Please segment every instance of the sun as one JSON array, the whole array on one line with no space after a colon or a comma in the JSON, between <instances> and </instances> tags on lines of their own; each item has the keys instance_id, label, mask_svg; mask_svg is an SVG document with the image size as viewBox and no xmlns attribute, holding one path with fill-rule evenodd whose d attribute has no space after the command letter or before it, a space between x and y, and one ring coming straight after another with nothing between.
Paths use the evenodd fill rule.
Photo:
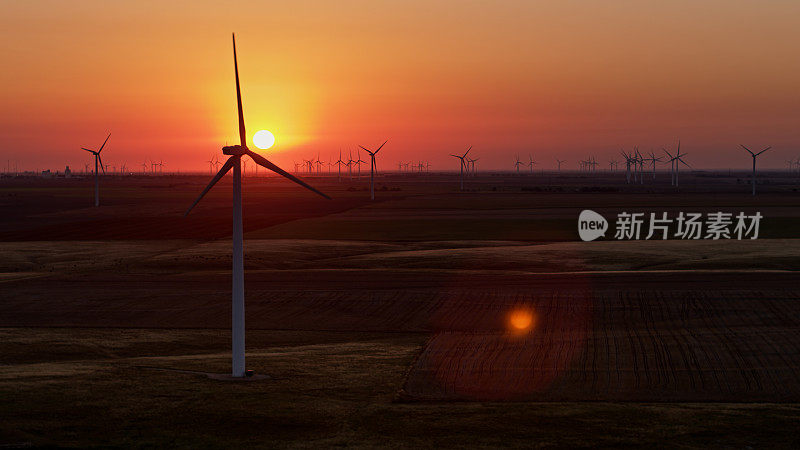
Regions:
<instances>
[{"instance_id":1,"label":"sun","mask_svg":"<svg viewBox=\"0 0 800 450\"><path fill-rule=\"evenodd\" d=\"M254 145L260 149L269 149L274 145L275 141L275 137L270 131L266 130L260 130L255 133L253 137L253 141Z\"/></svg>"}]
</instances>

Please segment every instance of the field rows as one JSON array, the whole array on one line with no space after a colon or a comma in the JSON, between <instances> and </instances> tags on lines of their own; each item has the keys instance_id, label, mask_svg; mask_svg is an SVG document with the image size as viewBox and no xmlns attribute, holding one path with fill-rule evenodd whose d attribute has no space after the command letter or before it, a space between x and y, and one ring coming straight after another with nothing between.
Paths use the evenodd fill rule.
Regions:
<instances>
[{"instance_id":1,"label":"field rows","mask_svg":"<svg viewBox=\"0 0 800 450\"><path fill-rule=\"evenodd\" d=\"M404 399L417 400L648 401L723 401L783 402L800 401L800 312L796 295L772 299L758 292L727 294L725 299L706 292L665 295L654 292L624 292L614 296L555 298L529 298L523 303L535 313L536 323L528 332L498 331L441 331L430 340L412 368L403 391ZM464 309L465 320L471 320L469 309Z\"/></svg>"}]
</instances>

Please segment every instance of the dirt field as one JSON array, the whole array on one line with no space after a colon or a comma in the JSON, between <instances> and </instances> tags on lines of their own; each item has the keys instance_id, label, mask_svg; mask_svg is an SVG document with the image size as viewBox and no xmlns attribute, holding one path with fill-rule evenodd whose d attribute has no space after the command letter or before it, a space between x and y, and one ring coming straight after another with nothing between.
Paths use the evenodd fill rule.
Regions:
<instances>
[{"instance_id":1,"label":"dirt field","mask_svg":"<svg viewBox=\"0 0 800 450\"><path fill-rule=\"evenodd\" d=\"M606 192L584 192L585 177L551 177L534 180L490 177L470 183L471 193L456 193L452 175L427 179L382 177L378 203L367 204L362 183L314 180L336 198L331 203L306 196L273 180L248 180L245 187L245 242L248 366L272 379L242 384L215 381L190 372L227 372L229 363L230 259L228 190L223 186L186 220L180 215L205 181L201 176L107 181L103 191L108 207L78 207L92 192L84 180L0 181L0 249L0 444L135 446L265 445L270 446L569 446L795 446L795 427L800 415L800 343L798 202L793 180L768 185L758 200L738 193L734 179L688 178L682 195L662 185L629 188L605 179ZM764 217L762 240L704 241L576 242L576 214L586 207L609 215L621 210L668 211L760 210Z\"/></svg>"}]
</instances>

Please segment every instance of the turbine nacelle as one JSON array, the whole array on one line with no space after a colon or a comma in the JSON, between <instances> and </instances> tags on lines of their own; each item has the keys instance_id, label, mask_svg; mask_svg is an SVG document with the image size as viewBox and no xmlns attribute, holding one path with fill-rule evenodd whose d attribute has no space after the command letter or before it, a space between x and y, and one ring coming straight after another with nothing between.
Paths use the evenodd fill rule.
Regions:
<instances>
[{"instance_id":1,"label":"turbine nacelle","mask_svg":"<svg viewBox=\"0 0 800 450\"><path fill-rule=\"evenodd\" d=\"M232 146L226 146L222 148L223 154L228 155L237 155L239 156L247 154L249 150L246 146L238 145L234 145Z\"/></svg>"}]
</instances>

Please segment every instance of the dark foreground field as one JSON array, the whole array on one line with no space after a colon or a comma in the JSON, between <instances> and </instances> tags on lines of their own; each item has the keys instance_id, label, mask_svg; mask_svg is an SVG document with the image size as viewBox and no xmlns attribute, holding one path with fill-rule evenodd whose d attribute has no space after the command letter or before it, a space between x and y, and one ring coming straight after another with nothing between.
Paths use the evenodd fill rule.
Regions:
<instances>
[{"instance_id":1,"label":"dark foreground field","mask_svg":"<svg viewBox=\"0 0 800 450\"><path fill-rule=\"evenodd\" d=\"M741 195L732 178L688 185L680 196L666 186L625 187L603 179L606 192L586 192L584 177L552 177L548 179L491 178L473 181L470 193L453 192L453 178L442 175L430 180L385 177L375 205L364 201L363 183L315 180L336 198L331 203L311 198L273 180L247 180L245 206L248 367L271 378L246 382L211 380L204 373L229 370L230 265L228 192L223 188L186 220L179 216L205 179L188 177L106 181L106 206L97 210L84 206L89 185L79 180L7 181L1 186L0 254L0 444L44 446L382 446L405 447L523 446L796 447L800 412L800 275L800 242L792 231L800 211L793 184L773 182L762 199ZM599 211L758 210L765 216L762 239L754 241L576 242L576 214L585 207ZM518 313L532 319L522 330L515 326Z\"/></svg>"}]
</instances>

